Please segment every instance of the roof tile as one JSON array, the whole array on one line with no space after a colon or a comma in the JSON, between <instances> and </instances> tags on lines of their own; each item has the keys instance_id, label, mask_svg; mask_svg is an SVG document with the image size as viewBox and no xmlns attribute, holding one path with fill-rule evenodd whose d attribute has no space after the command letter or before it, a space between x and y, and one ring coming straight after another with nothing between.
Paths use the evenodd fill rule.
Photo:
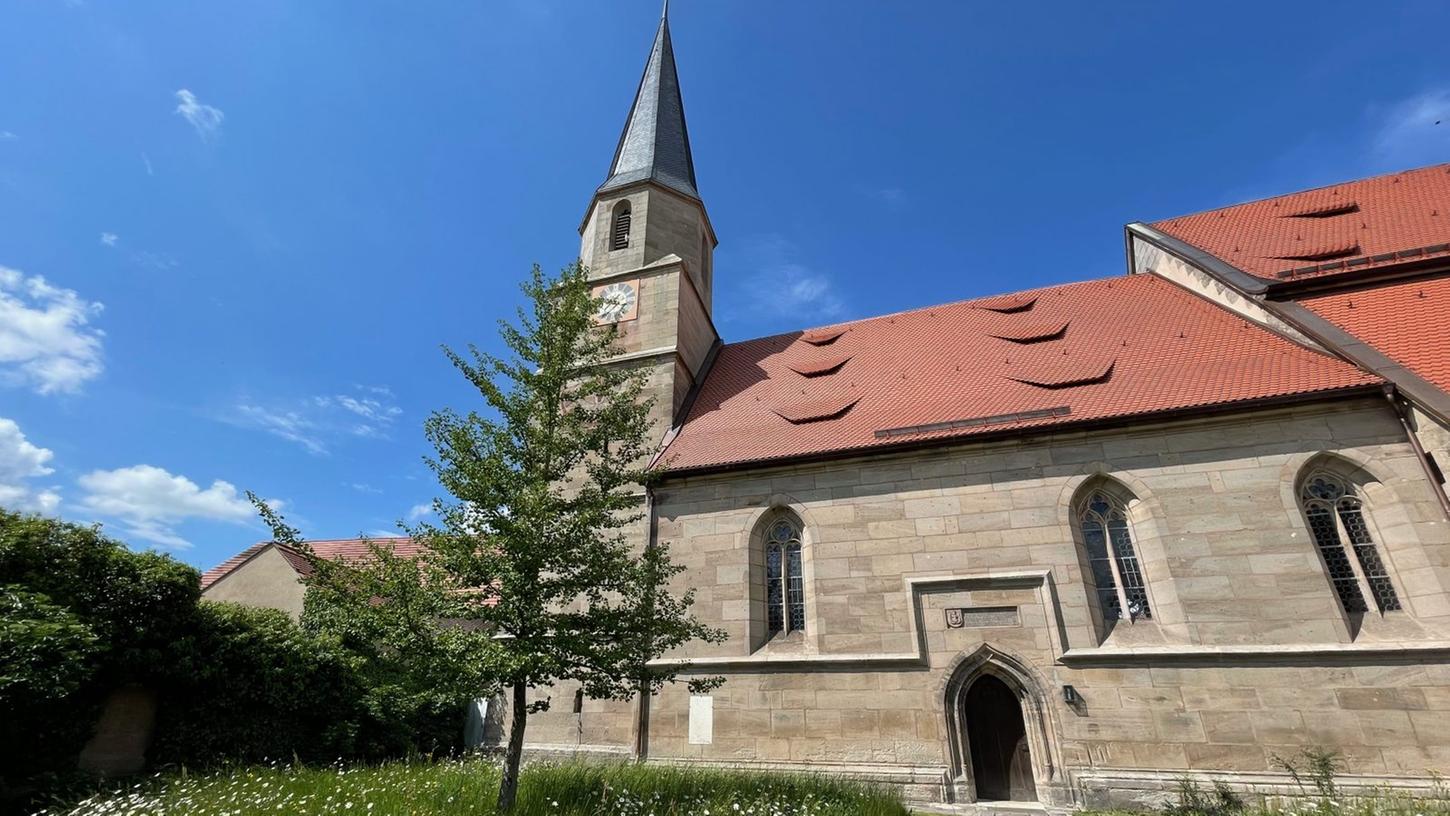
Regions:
<instances>
[{"instance_id":1,"label":"roof tile","mask_svg":"<svg viewBox=\"0 0 1450 816\"><path fill-rule=\"evenodd\" d=\"M1367 343L1425 379L1450 393L1450 274L1431 279L1414 280L1302 298L1303 305Z\"/></svg>"},{"instance_id":2,"label":"roof tile","mask_svg":"<svg viewBox=\"0 0 1450 816\"><path fill-rule=\"evenodd\" d=\"M969 301L863 320L835 327L850 330L852 358L848 367L828 377L803 378L789 367L800 351L800 332L723 345L682 426L659 460L669 469L690 470L854 451L911 441L954 438L1010 429L1033 428L1367 386L1380 380L1339 360L1288 341L1153 275L1137 275L1057 286L1011 296ZM1034 322L1071 322L1071 330L1061 341L1011 346L992 336L1005 318L981 304L1032 304ZM1111 377L1070 388L1046 388L1008 379L1008 372L1062 366L1064 348L1073 361L1111 361ZM833 405L842 412L827 419L801 421L806 414L822 413Z\"/></svg>"},{"instance_id":3,"label":"roof tile","mask_svg":"<svg viewBox=\"0 0 1450 816\"><path fill-rule=\"evenodd\" d=\"M1327 276L1347 271L1390 266L1428 256L1450 256L1450 182L1450 164L1444 164L1350 182L1161 221L1152 225L1157 229L1193 245L1250 274L1272 281Z\"/></svg>"}]
</instances>

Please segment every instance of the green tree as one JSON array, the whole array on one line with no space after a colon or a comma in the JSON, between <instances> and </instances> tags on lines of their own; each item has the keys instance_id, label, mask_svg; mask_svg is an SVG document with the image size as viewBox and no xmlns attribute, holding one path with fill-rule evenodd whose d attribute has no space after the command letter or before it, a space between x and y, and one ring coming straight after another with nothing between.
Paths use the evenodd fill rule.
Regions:
<instances>
[{"instance_id":1,"label":"green tree","mask_svg":"<svg viewBox=\"0 0 1450 816\"><path fill-rule=\"evenodd\" d=\"M452 589L458 584L432 559L399 556L384 542L368 541L368 556L352 560L320 558L300 534L252 493L248 494L271 529L275 540L304 554L310 565L301 623L307 633L333 643L350 658L360 686L358 700L368 714L355 751L367 756L387 756L452 747L460 738L459 717L463 705L495 685L478 656L490 648L490 635L481 625L469 622L467 601Z\"/></svg>"},{"instance_id":2,"label":"green tree","mask_svg":"<svg viewBox=\"0 0 1450 816\"><path fill-rule=\"evenodd\" d=\"M315 562L309 592L367 600L376 617L394 622L374 625L395 637L384 648L400 653L420 642L437 675L461 676L458 665L472 662L479 671L467 681L486 678L509 695L511 725L497 807L501 813L513 809L528 714L546 709L547 701L527 701L528 689L573 680L592 698L619 699L654 693L681 670L648 665L666 651L695 639L718 641L725 636L691 616L692 593L671 594L667 584L678 571L665 548L630 539L629 531L642 529L646 490L651 481L650 401L643 398L644 371L609 362L618 353L616 329L595 325L596 303L585 272L577 263L551 279L535 267L522 288L528 300L513 323L499 323L507 357L499 357L470 346L467 355L444 349L449 359L479 393L488 412L440 410L429 418L425 431L437 454L428 461L450 498L434 502L438 521L408 529L426 548L414 580L360 579L388 568L378 557L337 571ZM442 629L485 634L439 659L436 627L422 624L429 615L450 622ZM696 688L720 682L713 678L691 681Z\"/></svg>"}]
</instances>

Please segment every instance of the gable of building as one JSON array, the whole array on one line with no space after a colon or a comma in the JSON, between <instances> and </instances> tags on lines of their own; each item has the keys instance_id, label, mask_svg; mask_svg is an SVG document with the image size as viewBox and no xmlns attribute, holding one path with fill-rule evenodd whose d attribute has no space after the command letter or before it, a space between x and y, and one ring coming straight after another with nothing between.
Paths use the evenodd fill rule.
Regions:
<instances>
[{"instance_id":1,"label":"gable of building","mask_svg":"<svg viewBox=\"0 0 1450 816\"><path fill-rule=\"evenodd\" d=\"M311 573L311 567L304 555L295 549L273 541L262 541L251 546L204 573L201 580L202 596L209 600L234 602L252 606L280 609L296 617L301 615L305 587L300 581ZM408 537L367 538L319 540L309 542L315 553L324 558L351 561L366 560L370 555L369 544L374 543L391 548L394 553L403 557L416 557L422 550L421 544Z\"/></svg>"}]
</instances>

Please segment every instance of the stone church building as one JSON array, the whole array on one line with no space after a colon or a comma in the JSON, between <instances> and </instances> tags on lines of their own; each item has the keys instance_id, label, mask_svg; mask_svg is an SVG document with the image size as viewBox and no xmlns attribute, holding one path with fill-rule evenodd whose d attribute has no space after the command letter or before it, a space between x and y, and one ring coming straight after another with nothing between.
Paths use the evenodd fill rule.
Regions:
<instances>
[{"instance_id":1,"label":"stone church building","mask_svg":"<svg viewBox=\"0 0 1450 816\"><path fill-rule=\"evenodd\" d=\"M531 748L851 774L903 785L914 798L942 802L1031 801L1048 808L1141 801L1189 775L1251 791L1283 790L1290 780L1274 759L1317 745L1341 753L1347 786L1427 787L1431 772L1450 772L1450 510L1443 471L1450 470L1450 165L1429 167L1126 228L1125 275L936 306L739 342L722 342L711 320L714 284L737 285L743 270L714 270L715 236L696 177L667 21L662 18L608 175L584 211L580 256L599 286L601 320L620 324L627 363L650 368L664 478L638 535L667 545L697 594L697 614L731 634L726 643L693 645L665 658L727 681L710 695L692 696L682 685L630 704L588 700L566 686L536 690L553 708L529 720ZM296 556L264 542L207 574L207 596L301 609ZM343 556L356 542L325 542Z\"/></svg>"}]
</instances>

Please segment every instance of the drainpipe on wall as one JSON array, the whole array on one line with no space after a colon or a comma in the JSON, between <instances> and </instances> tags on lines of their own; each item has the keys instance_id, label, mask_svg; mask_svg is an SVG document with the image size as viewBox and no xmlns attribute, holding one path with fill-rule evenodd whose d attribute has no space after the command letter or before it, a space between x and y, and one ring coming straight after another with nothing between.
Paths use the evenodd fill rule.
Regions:
<instances>
[{"instance_id":1,"label":"drainpipe on wall","mask_svg":"<svg viewBox=\"0 0 1450 816\"><path fill-rule=\"evenodd\" d=\"M634 758L638 761L646 760L648 752L648 735L650 712L650 696L647 685L641 681L634 750ZM656 545L656 530L655 505L653 487L645 485L645 516L648 526L646 541L646 547L652 550Z\"/></svg>"},{"instance_id":2,"label":"drainpipe on wall","mask_svg":"<svg viewBox=\"0 0 1450 816\"><path fill-rule=\"evenodd\" d=\"M1398 399L1395 386L1387 384L1384 388L1384 393L1405 432L1421 466L1422 470L1436 497L1446 519L1450 521L1450 496L1447 496L1445 485L1441 482L1440 477L1410 424L1410 420L1405 404Z\"/></svg>"}]
</instances>

